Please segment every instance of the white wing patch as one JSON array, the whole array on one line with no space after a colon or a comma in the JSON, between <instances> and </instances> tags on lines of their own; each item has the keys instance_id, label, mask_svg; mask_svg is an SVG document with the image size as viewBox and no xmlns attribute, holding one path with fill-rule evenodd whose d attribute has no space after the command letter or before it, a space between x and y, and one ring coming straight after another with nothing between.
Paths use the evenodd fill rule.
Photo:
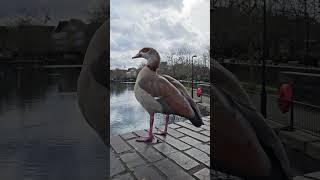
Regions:
<instances>
[{"instance_id":1,"label":"white wing patch","mask_svg":"<svg viewBox=\"0 0 320 180\"><path fill-rule=\"evenodd\" d=\"M154 99L159 100L161 98L159 97L154 97Z\"/></svg>"}]
</instances>

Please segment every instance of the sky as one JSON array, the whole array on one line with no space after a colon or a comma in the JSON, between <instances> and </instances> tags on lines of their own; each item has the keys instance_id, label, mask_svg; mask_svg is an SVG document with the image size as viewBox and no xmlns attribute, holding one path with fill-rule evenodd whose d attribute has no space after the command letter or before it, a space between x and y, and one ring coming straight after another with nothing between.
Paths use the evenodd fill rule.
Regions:
<instances>
[{"instance_id":1,"label":"sky","mask_svg":"<svg viewBox=\"0 0 320 180\"><path fill-rule=\"evenodd\" d=\"M136 59L132 60L131 57L138 53L143 47L152 47L156 49L162 58L161 60L165 62L165 55L173 48L178 48L186 46L190 46L195 49L194 53L200 55L205 48L204 47L209 46L210 36L210 1L206 0L110 0L110 54L111 58L110 63L112 69L118 68L125 69L132 67L136 67L146 60L140 59Z\"/></svg>"},{"instance_id":2,"label":"sky","mask_svg":"<svg viewBox=\"0 0 320 180\"><path fill-rule=\"evenodd\" d=\"M48 25L56 25L61 20L68 20L71 18L75 18L83 20L88 20L88 10L92 8L97 5L100 0L0 0L0 25L6 25L7 21L11 19L16 16L26 15L36 16L34 17L42 16L45 12L49 12L50 18L52 19L48 23Z\"/></svg>"}]
</instances>

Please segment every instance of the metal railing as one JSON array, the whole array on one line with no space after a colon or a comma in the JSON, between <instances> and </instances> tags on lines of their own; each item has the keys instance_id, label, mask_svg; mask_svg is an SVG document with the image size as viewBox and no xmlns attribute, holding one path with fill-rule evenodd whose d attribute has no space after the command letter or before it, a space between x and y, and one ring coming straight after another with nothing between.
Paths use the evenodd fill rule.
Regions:
<instances>
[{"instance_id":1,"label":"metal railing","mask_svg":"<svg viewBox=\"0 0 320 180\"><path fill-rule=\"evenodd\" d=\"M202 89L202 94L206 96L209 96L210 94L210 83L201 81L194 81L194 91L195 91L197 87L201 87ZM179 82L186 86L186 87L191 89L191 81L183 80L179 80Z\"/></svg>"},{"instance_id":2,"label":"metal railing","mask_svg":"<svg viewBox=\"0 0 320 180\"><path fill-rule=\"evenodd\" d=\"M289 112L285 113L281 112L278 105L278 97L274 95L267 95L267 119L281 124L289 128L287 130L292 130L296 129L301 130L312 135L320 137L320 107L311 104L305 103L298 101L292 101L292 103ZM260 107L260 94L257 92L247 91L253 103L258 110Z\"/></svg>"}]
</instances>

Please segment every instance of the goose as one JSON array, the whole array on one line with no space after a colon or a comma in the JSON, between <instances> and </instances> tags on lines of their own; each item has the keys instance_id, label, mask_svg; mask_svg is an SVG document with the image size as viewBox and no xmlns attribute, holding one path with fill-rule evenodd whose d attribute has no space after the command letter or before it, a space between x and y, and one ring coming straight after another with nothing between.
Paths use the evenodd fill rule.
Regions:
<instances>
[{"instance_id":1,"label":"goose","mask_svg":"<svg viewBox=\"0 0 320 180\"><path fill-rule=\"evenodd\" d=\"M137 141L142 142L148 142L152 141L154 137L152 132L153 128L154 116L155 113L159 113L166 114L166 122L164 131L160 130L159 134L166 134L166 131L168 123L168 115L173 114L181 116L189 119L194 126L199 127L204 124L201 117L202 117L200 112L197 106L193 100L188 94L184 86L172 77L164 75L160 75L156 72L160 64L160 57L157 51L150 47L145 47L138 52L132 59L139 58L143 58L147 60L146 65L142 68L137 77L134 88L134 93L137 100L149 114L150 118L150 124L148 136L138 138Z\"/></svg>"},{"instance_id":2,"label":"goose","mask_svg":"<svg viewBox=\"0 0 320 180\"><path fill-rule=\"evenodd\" d=\"M95 33L92 38L86 51L81 71L78 80L77 92L78 102L79 107L82 114L87 122L99 136L106 145L108 144L107 139L107 117L109 110L108 106L109 100L108 101L107 80L107 59L109 56L109 47L108 49L109 40L107 34L108 28L108 24L106 21Z\"/></svg>"},{"instance_id":3,"label":"goose","mask_svg":"<svg viewBox=\"0 0 320 180\"><path fill-rule=\"evenodd\" d=\"M211 160L214 169L222 171L248 179L292 179L290 164L286 152L280 140L273 130L267 125L264 118L254 107L245 91L241 86L237 78L229 71L215 61L210 61L213 68L213 84L211 92L213 104L213 134L214 156Z\"/></svg>"},{"instance_id":4,"label":"goose","mask_svg":"<svg viewBox=\"0 0 320 180\"><path fill-rule=\"evenodd\" d=\"M165 78L173 85L178 89L183 96L187 97L188 101L197 113L198 114L202 117L201 113L198 107L194 101L192 99L188 93L187 90L179 81L168 75L160 75ZM155 135L156 134L164 136L167 134L167 130L169 118L169 114L166 114L164 119L165 121L165 126L164 130L162 130L158 128L156 133L155 131ZM159 70L158 68L157 70Z\"/></svg>"}]
</instances>

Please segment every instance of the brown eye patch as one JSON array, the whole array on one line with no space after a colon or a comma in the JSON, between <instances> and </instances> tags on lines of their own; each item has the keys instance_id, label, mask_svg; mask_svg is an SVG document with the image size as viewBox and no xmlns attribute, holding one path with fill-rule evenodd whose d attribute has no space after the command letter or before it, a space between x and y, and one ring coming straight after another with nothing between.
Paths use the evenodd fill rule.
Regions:
<instances>
[{"instance_id":1,"label":"brown eye patch","mask_svg":"<svg viewBox=\"0 0 320 180\"><path fill-rule=\"evenodd\" d=\"M145 53L149 51L149 48L144 48L140 51L144 53Z\"/></svg>"}]
</instances>

